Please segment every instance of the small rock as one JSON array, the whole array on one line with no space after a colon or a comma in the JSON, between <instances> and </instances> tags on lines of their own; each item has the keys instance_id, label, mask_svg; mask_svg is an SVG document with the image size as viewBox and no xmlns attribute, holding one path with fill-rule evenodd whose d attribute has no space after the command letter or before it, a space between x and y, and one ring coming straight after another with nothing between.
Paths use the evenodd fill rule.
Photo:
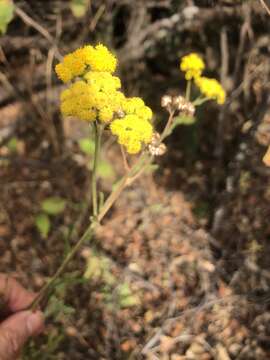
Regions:
<instances>
[{"instance_id":1,"label":"small rock","mask_svg":"<svg viewBox=\"0 0 270 360\"><path fill-rule=\"evenodd\" d=\"M217 344L216 349L216 359L219 360L231 360L231 358L230 358L226 349L223 345L219 344Z\"/></svg>"}]
</instances>

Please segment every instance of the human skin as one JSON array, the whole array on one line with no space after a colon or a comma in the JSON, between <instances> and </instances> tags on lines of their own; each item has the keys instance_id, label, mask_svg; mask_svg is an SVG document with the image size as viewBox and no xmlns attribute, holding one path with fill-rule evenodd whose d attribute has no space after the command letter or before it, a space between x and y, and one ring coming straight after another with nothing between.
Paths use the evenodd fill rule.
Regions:
<instances>
[{"instance_id":1,"label":"human skin","mask_svg":"<svg viewBox=\"0 0 270 360\"><path fill-rule=\"evenodd\" d=\"M42 330L44 325L43 314L39 311L24 310L30 305L33 300L35 295L25 289L13 278L4 274L0 274L0 316L3 317L3 312L5 313L4 320L0 321L0 360L17 360L26 341L33 336L38 335Z\"/></svg>"}]
</instances>

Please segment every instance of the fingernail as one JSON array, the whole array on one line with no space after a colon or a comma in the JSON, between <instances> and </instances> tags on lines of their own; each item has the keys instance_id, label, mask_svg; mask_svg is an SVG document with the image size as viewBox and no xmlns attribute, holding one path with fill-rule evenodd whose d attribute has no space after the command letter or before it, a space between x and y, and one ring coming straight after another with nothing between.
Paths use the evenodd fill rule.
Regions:
<instances>
[{"instance_id":1,"label":"fingernail","mask_svg":"<svg viewBox=\"0 0 270 360\"><path fill-rule=\"evenodd\" d=\"M42 331L43 327L43 316L41 312L40 311L36 311L36 312L31 313L27 319L27 326L28 330L31 335L36 335Z\"/></svg>"}]
</instances>

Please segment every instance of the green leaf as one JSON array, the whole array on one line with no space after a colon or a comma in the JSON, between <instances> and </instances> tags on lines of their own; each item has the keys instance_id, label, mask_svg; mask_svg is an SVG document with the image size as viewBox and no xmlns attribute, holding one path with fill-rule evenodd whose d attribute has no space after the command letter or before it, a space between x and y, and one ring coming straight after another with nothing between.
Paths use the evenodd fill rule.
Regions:
<instances>
[{"instance_id":1,"label":"green leaf","mask_svg":"<svg viewBox=\"0 0 270 360\"><path fill-rule=\"evenodd\" d=\"M15 137L13 137L8 141L7 146L10 152L14 152L13 153L17 151L17 149L18 139Z\"/></svg>"},{"instance_id":2,"label":"green leaf","mask_svg":"<svg viewBox=\"0 0 270 360\"><path fill-rule=\"evenodd\" d=\"M159 165L157 164L149 164L145 169L145 173L148 174L149 174L153 173L159 169Z\"/></svg>"},{"instance_id":3,"label":"green leaf","mask_svg":"<svg viewBox=\"0 0 270 360\"><path fill-rule=\"evenodd\" d=\"M70 7L72 12L74 16L79 18L84 16L86 14L89 4L89 0L71 0L71 2Z\"/></svg>"},{"instance_id":4,"label":"green leaf","mask_svg":"<svg viewBox=\"0 0 270 360\"><path fill-rule=\"evenodd\" d=\"M85 272L84 274L84 278L88 279L97 280L102 280L106 282L106 279L109 279L110 282L112 278L106 275L111 274L110 264L110 260L105 256L93 253L89 258L87 263L87 267Z\"/></svg>"},{"instance_id":5,"label":"green leaf","mask_svg":"<svg viewBox=\"0 0 270 360\"><path fill-rule=\"evenodd\" d=\"M175 127L179 125L191 125L195 123L196 119L195 117L185 116L179 116L174 118L173 123L174 124L173 127Z\"/></svg>"},{"instance_id":6,"label":"green leaf","mask_svg":"<svg viewBox=\"0 0 270 360\"><path fill-rule=\"evenodd\" d=\"M114 179L115 177L115 172L113 168L109 162L105 160L101 159L100 158L97 168L97 174L100 178L105 179ZM93 167L93 158L89 163L88 167L91 171Z\"/></svg>"},{"instance_id":7,"label":"green leaf","mask_svg":"<svg viewBox=\"0 0 270 360\"><path fill-rule=\"evenodd\" d=\"M51 227L51 223L49 218L47 214L43 213L39 213L35 218L35 224L42 237L46 239L47 238Z\"/></svg>"},{"instance_id":8,"label":"green leaf","mask_svg":"<svg viewBox=\"0 0 270 360\"><path fill-rule=\"evenodd\" d=\"M79 141L79 146L81 150L82 151L86 154L89 155L93 155L95 150L95 145L94 141L88 138L84 138L80 140Z\"/></svg>"},{"instance_id":9,"label":"green leaf","mask_svg":"<svg viewBox=\"0 0 270 360\"><path fill-rule=\"evenodd\" d=\"M47 306L45 314L45 317L53 317L56 321L62 319L71 315L75 312L74 308L65 304L63 300L54 295L52 295Z\"/></svg>"},{"instance_id":10,"label":"green leaf","mask_svg":"<svg viewBox=\"0 0 270 360\"><path fill-rule=\"evenodd\" d=\"M6 32L7 26L9 23L13 18L14 9L14 5L12 0L0 0L0 33L4 34Z\"/></svg>"},{"instance_id":11,"label":"green leaf","mask_svg":"<svg viewBox=\"0 0 270 360\"><path fill-rule=\"evenodd\" d=\"M117 289L118 299L120 307L124 308L131 307L135 306L140 304L140 300L138 296L132 292L128 283L124 283L120 285L119 285Z\"/></svg>"},{"instance_id":12,"label":"green leaf","mask_svg":"<svg viewBox=\"0 0 270 360\"><path fill-rule=\"evenodd\" d=\"M115 174L113 168L109 162L105 160L100 160L98 166L97 173L100 177L104 179L113 178Z\"/></svg>"},{"instance_id":13,"label":"green leaf","mask_svg":"<svg viewBox=\"0 0 270 360\"><path fill-rule=\"evenodd\" d=\"M46 199L42 202L41 207L43 211L50 215L57 215L63 212L65 208L66 204L66 200L58 197L52 197Z\"/></svg>"}]
</instances>

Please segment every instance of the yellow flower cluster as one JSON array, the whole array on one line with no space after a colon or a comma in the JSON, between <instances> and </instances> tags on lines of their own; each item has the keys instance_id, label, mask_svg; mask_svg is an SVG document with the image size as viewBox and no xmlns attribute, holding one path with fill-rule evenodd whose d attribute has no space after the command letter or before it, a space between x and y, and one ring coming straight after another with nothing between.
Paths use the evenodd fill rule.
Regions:
<instances>
[{"instance_id":1,"label":"yellow flower cluster","mask_svg":"<svg viewBox=\"0 0 270 360\"><path fill-rule=\"evenodd\" d=\"M122 106L122 110L127 114L131 114L135 115L143 120L151 120L152 116L153 116L152 111L149 107L145 106L145 105L142 99L137 97L132 97L134 98L127 98L123 101Z\"/></svg>"},{"instance_id":2,"label":"yellow flower cluster","mask_svg":"<svg viewBox=\"0 0 270 360\"><path fill-rule=\"evenodd\" d=\"M77 81L68 88L61 93L61 106L60 106L62 114L66 116L73 116L77 117L82 120L93 121L96 119L97 113L96 109L93 106L92 93L90 87L83 81Z\"/></svg>"},{"instance_id":3,"label":"yellow flower cluster","mask_svg":"<svg viewBox=\"0 0 270 360\"><path fill-rule=\"evenodd\" d=\"M108 72L103 72L91 71L86 73L84 77L87 82L87 85L91 91L92 94L91 98L92 102L92 106L97 110L97 118L102 122L108 123L113 120L114 114L121 110L121 104L125 98L122 92L117 90L121 87L121 83L119 78L114 76Z\"/></svg>"},{"instance_id":4,"label":"yellow flower cluster","mask_svg":"<svg viewBox=\"0 0 270 360\"><path fill-rule=\"evenodd\" d=\"M180 66L180 70L184 71L186 80L196 79L196 78L200 76L205 67L205 65L202 59L199 55L195 53L191 53L191 54L185 56L181 59Z\"/></svg>"},{"instance_id":5,"label":"yellow flower cluster","mask_svg":"<svg viewBox=\"0 0 270 360\"><path fill-rule=\"evenodd\" d=\"M75 77L83 75L86 69L89 69L93 71L103 71L112 73L116 70L117 60L113 54L104 46L104 45L100 44L95 47L88 45L78 49L71 53L65 56L62 63L57 64L55 69L58 76L64 83L68 82L75 78Z\"/></svg>"},{"instance_id":6,"label":"yellow flower cluster","mask_svg":"<svg viewBox=\"0 0 270 360\"><path fill-rule=\"evenodd\" d=\"M124 117L116 119L111 123L110 128L113 134L117 136L119 144L124 145L129 153L134 154L140 151L143 143L148 144L151 140L153 132L153 128L150 122L152 116L152 112L150 108L145 105L142 99L137 97L131 98L125 98L122 103L122 110Z\"/></svg>"},{"instance_id":7,"label":"yellow flower cluster","mask_svg":"<svg viewBox=\"0 0 270 360\"><path fill-rule=\"evenodd\" d=\"M207 98L216 100L218 104L224 104L224 103L226 99L226 94L223 88L219 82L215 79L213 79L205 77L198 77L198 78L194 80L199 89L201 93L207 97Z\"/></svg>"},{"instance_id":8,"label":"yellow flower cluster","mask_svg":"<svg viewBox=\"0 0 270 360\"><path fill-rule=\"evenodd\" d=\"M190 54L185 56L181 59L180 65L180 69L185 72L185 76L186 80L194 79L194 81L197 86L202 94L207 98L216 100L218 104L224 104L226 97L226 93L221 84L215 79L208 78L203 76L201 76L204 69L205 65L203 61L199 55L195 53Z\"/></svg>"},{"instance_id":9,"label":"yellow flower cluster","mask_svg":"<svg viewBox=\"0 0 270 360\"><path fill-rule=\"evenodd\" d=\"M128 153L133 154L138 153L141 149L143 143L148 144L151 140L153 132L153 128L151 124L146 120L144 120L136 115L129 114L123 118L114 120L110 126L112 133L118 137L118 142L126 147Z\"/></svg>"},{"instance_id":10,"label":"yellow flower cluster","mask_svg":"<svg viewBox=\"0 0 270 360\"><path fill-rule=\"evenodd\" d=\"M58 76L64 83L73 80L77 77L81 77L71 84L68 89L64 90L61 94L61 111L64 116L74 116L82 120L91 121L99 121L105 123L110 123L110 128L113 134L117 136L120 144L125 146L129 153L134 154L140 151L143 144L147 144L151 141L153 130L151 123L152 113L151 109L145 105L142 99L138 98L126 98L120 90L121 84L120 79L112 74L115 70L117 63L116 59L105 46L100 44L95 47L88 45L65 56L62 63L56 65L56 72Z\"/></svg>"},{"instance_id":11,"label":"yellow flower cluster","mask_svg":"<svg viewBox=\"0 0 270 360\"><path fill-rule=\"evenodd\" d=\"M126 148L128 153L133 154L138 153L141 149L143 144L147 144L151 142L153 132L153 128L150 122L152 116L152 112L150 108L145 105L142 99L137 97L131 98L125 98L122 103L122 110L125 115L122 118L116 119L111 123L110 128L113 134L117 136L119 144L124 145Z\"/></svg>"}]
</instances>

